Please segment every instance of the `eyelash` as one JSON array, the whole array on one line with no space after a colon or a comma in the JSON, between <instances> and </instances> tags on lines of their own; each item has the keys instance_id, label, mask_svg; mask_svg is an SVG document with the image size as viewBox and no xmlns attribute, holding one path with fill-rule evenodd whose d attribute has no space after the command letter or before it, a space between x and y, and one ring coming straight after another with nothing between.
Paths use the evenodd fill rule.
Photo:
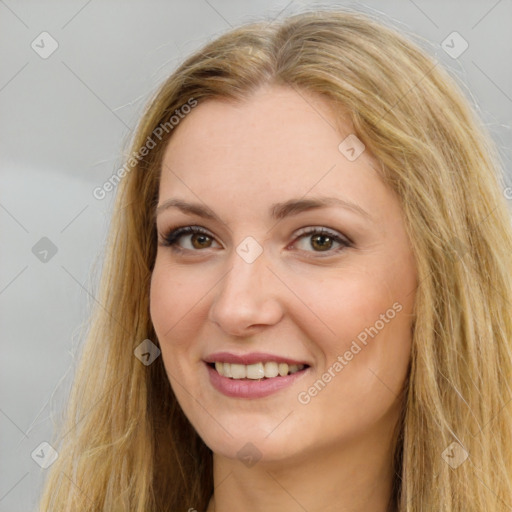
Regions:
<instances>
[{"instance_id":1,"label":"eyelash","mask_svg":"<svg viewBox=\"0 0 512 512\"><path fill-rule=\"evenodd\" d=\"M163 237L162 246L169 247L174 251L179 253L190 252L200 252L200 249L196 250L186 249L181 248L176 244L182 236L187 235L201 234L213 239L215 238L206 230L198 226L186 226L182 227L169 229ZM330 237L335 242L341 244L339 248L325 251L328 256L339 253L345 249L353 246L352 242L347 239L342 238L333 232L324 228L307 228L299 234L297 239L314 235L325 235ZM324 251L306 251L320 254Z\"/></svg>"}]
</instances>

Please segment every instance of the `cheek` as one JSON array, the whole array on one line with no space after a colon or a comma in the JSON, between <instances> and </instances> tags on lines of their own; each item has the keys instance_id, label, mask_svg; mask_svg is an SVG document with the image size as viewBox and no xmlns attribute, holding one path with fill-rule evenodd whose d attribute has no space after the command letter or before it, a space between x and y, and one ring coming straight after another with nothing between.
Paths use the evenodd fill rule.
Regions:
<instances>
[{"instance_id":1,"label":"cheek","mask_svg":"<svg viewBox=\"0 0 512 512\"><path fill-rule=\"evenodd\" d=\"M189 341L198 337L197 329L202 325L197 319L200 312L200 300L199 291L204 292L204 287L200 289L191 282L190 274L186 280L180 277L180 271L174 267L170 268L157 259L151 279L150 294L150 316L160 345L162 360L170 383L180 403L186 403L187 395L183 393L183 388L188 387L189 381L195 373L189 362L194 360L194 355L190 353L197 348Z\"/></svg>"},{"instance_id":2,"label":"cheek","mask_svg":"<svg viewBox=\"0 0 512 512\"><path fill-rule=\"evenodd\" d=\"M296 319L311 341L313 350L320 349L321 359L319 371L327 371L342 356L344 360L342 373L351 375L351 379L361 379L361 385L367 386L376 378L371 371L378 375L383 374L388 378L393 388L398 388L408 365L412 337L411 330L411 318L414 295L409 292L414 283L401 271L401 279L395 279L396 269L380 264L363 267L346 272L338 273L338 277L329 279L318 279L304 278L296 281L296 292L298 296L308 298L304 302L308 309L301 307L302 313L296 310Z\"/></svg>"},{"instance_id":3,"label":"cheek","mask_svg":"<svg viewBox=\"0 0 512 512\"><path fill-rule=\"evenodd\" d=\"M174 266L170 267L157 258L151 280L150 295L150 315L158 337L162 344L174 343L186 339L185 331L192 330L199 326L198 317L203 314L201 304L211 286L205 281L205 276L198 272L186 272Z\"/></svg>"},{"instance_id":4,"label":"cheek","mask_svg":"<svg viewBox=\"0 0 512 512\"><path fill-rule=\"evenodd\" d=\"M317 305L317 313L335 334L326 330L316 331L308 327L308 337L321 353L321 362L309 384L303 388L299 400L301 404L307 404L304 409L308 419L316 425L314 418L324 417L327 410L331 418L323 427L326 437L335 436L341 424L350 432L354 433L366 428L395 408L399 394L404 384L410 359L411 339L410 316L403 299L394 301L387 286L378 285L371 280L344 281L326 294L312 293L311 303Z\"/></svg>"},{"instance_id":5,"label":"cheek","mask_svg":"<svg viewBox=\"0 0 512 512\"><path fill-rule=\"evenodd\" d=\"M178 292L183 291L174 281L167 279L168 273L157 263L155 266L151 279L150 294L150 314L153 325L161 343L163 343L165 338L164 334L175 324L178 318L179 309L183 302L177 302L176 299Z\"/></svg>"},{"instance_id":6,"label":"cheek","mask_svg":"<svg viewBox=\"0 0 512 512\"><path fill-rule=\"evenodd\" d=\"M150 315L160 346L162 360L169 380L175 393L179 394L180 386L175 383L182 383L187 372L182 363L188 359L187 353L190 348L187 337L183 335L182 328L192 323L180 321L184 314L181 309L186 300L181 294L182 301L178 301L177 289L164 280L159 278L159 272L153 274L150 297Z\"/></svg>"},{"instance_id":7,"label":"cheek","mask_svg":"<svg viewBox=\"0 0 512 512\"><path fill-rule=\"evenodd\" d=\"M344 342L356 335L367 326L371 325L394 303L387 292L374 273L358 270L350 269L350 272L341 270L329 277L317 278L310 276L299 279L295 278L294 291L306 307L302 307L302 319L301 323L308 331L312 340L324 339L325 349L336 350L341 350ZM299 319L298 308L296 314Z\"/></svg>"}]
</instances>

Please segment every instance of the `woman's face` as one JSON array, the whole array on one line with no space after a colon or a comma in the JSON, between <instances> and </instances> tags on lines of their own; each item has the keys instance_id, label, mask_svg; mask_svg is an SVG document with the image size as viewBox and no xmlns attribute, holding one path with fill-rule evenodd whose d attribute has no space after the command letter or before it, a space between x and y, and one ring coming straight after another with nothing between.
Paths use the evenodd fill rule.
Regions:
<instances>
[{"instance_id":1,"label":"woman's face","mask_svg":"<svg viewBox=\"0 0 512 512\"><path fill-rule=\"evenodd\" d=\"M282 87L261 88L250 100L237 104L212 99L197 106L175 129L163 159L157 220L159 244L151 285L151 314L169 381L183 410L208 447L224 457L268 461L298 460L309 453L329 452L392 431L400 410L398 395L404 383L410 358L412 315L416 283L416 268L397 197L380 180L369 155L352 136L339 146L351 132L349 124L343 134L336 131L335 116L321 97ZM169 236L172 231L189 225L200 228L200 233L183 232ZM174 244L163 245L167 237Z\"/></svg>"}]
</instances>

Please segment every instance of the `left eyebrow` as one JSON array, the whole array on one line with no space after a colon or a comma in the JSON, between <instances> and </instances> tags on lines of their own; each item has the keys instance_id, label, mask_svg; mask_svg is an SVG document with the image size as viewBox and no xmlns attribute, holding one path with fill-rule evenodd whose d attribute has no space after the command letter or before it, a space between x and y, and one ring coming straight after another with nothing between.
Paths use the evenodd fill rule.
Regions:
<instances>
[{"instance_id":1,"label":"left eyebrow","mask_svg":"<svg viewBox=\"0 0 512 512\"><path fill-rule=\"evenodd\" d=\"M271 208L271 214L272 218L279 220L291 215L295 215L305 211L333 206L344 208L356 213L372 221L374 220L369 213L357 204L346 200L334 197L315 197L317 198L303 199L292 199L286 202L273 204Z\"/></svg>"},{"instance_id":2,"label":"left eyebrow","mask_svg":"<svg viewBox=\"0 0 512 512\"><path fill-rule=\"evenodd\" d=\"M373 222L374 221L370 214L357 204L343 199L332 197L316 197L307 199L291 199L285 202L275 203L270 207L270 216L276 220L280 220L286 217L299 214L306 211L334 206L340 207L351 211L360 215ZM156 208L155 215L157 216L162 212L170 208L177 208L185 213L192 214L204 218L221 222L221 220L211 209L204 205L199 203L191 203L178 199L170 199L165 201Z\"/></svg>"}]
</instances>

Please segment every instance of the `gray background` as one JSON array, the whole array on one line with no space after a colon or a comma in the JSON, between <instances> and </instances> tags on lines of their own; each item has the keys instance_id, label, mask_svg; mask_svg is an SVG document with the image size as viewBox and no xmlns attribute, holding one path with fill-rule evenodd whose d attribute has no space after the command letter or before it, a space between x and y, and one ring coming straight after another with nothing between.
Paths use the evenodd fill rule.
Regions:
<instances>
[{"instance_id":1,"label":"gray background","mask_svg":"<svg viewBox=\"0 0 512 512\"><path fill-rule=\"evenodd\" d=\"M91 193L121 166L121 154L148 97L185 56L225 30L264 15L267 19L280 18L315 5L349 5L390 18L394 25L425 38L425 47L457 76L497 142L507 171L506 184L511 184L512 55L512 0L432 1L299 2L263 0L244 2L231 0L147 1L74 0L63 2L0 0L0 39L2 62L0 73L0 145L1 149L0 224L2 245L0 275L1 368L0 377L0 511L13 512L35 510L44 472L30 456L41 443L52 438L52 415L61 408L70 383L84 326L97 289L97 279L114 193L99 201ZM440 43L455 30L470 44L456 60L448 55ZM44 60L30 45L45 30L58 42L58 49ZM44 257L33 248L43 236L51 240L58 252Z\"/></svg>"}]
</instances>

